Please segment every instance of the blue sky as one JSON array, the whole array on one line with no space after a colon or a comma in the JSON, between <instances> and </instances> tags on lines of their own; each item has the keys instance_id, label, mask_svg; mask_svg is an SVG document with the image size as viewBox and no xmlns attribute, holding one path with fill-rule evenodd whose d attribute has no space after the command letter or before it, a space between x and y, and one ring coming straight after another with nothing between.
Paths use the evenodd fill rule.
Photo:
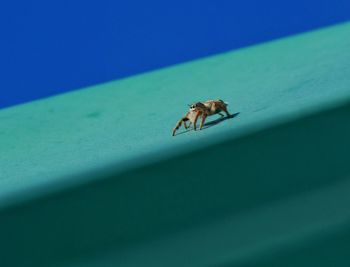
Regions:
<instances>
[{"instance_id":1,"label":"blue sky","mask_svg":"<svg viewBox=\"0 0 350 267\"><path fill-rule=\"evenodd\" d=\"M1 91L0 104L1 108L124 77L222 52L345 21L350 19L350 0L297 0L291 1L263 0L239 0L235 1L191 0L163 1L159 0L137 1L90 1L74 0L46 1L42 0L34 1L15 0L0 4L0 85Z\"/></svg>"}]
</instances>

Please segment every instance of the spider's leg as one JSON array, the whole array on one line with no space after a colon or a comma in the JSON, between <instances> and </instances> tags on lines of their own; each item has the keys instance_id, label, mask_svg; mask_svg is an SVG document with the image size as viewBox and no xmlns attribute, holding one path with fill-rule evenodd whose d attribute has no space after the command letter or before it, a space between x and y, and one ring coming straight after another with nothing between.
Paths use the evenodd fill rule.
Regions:
<instances>
[{"instance_id":1,"label":"spider's leg","mask_svg":"<svg viewBox=\"0 0 350 267\"><path fill-rule=\"evenodd\" d=\"M200 126L200 131L203 127L204 123L207 116L203 114L202 117L201 123Z\"/></svg>"},{"instance_id":2,"label":"spider's leg","mask_svg":"<svg viewBox=\"0 0 350 267\"><path fill-rule=\"evenodd\" d=\"M184 122L183 120L183 123L186 130L188 127L185 120Z\"/></svg>"},{"instance_id":3,"label":"spider's leg","mask_svg":"<svg viewBox=\"0 0 350 267\"><path fill-rule=\"evenodd\" d=\"M185 123L186 120L187 122L188 118L188 113L186 113L186 115L179 120L176 125L174 129L173 127L173 130L172 135L175 136L176 130L178 130L181 126L182 123L186 124Z\"/></svg>"},{"instance_id":4,"label":"spider's leg","mask_svg":"<svg viewBox=\"0 0 350 267\"><path fill-rule=\"evenodd\" d=\"M232 116L228 111L225 105L223 105L222 108L222 110L226 113L227 117L231 117Z\"/></svg>"},{"instance_id":5,"label":"spider's leg","mask_svg":"<svg viewBox=\"0 0 350 267\"><path fill-rule=\"evenodd\" d=\"M184 121L184 125L186 129L189 129L191 126L192 123L189 119L189 124L187 125Z\"/></svg>"},{"instance_id":6,"label":"spider's leg","mask_svg":"<svg viewBox=\"0 0 350 267\"><path fill-rule=\"evenodd\" d=\"M197 126L196 128L197 124L196 125L199 115L200 117L200 112L197 112L196 116L193 123L194 127L194 130L196 130Z\"/></svg>"}]
</instances>

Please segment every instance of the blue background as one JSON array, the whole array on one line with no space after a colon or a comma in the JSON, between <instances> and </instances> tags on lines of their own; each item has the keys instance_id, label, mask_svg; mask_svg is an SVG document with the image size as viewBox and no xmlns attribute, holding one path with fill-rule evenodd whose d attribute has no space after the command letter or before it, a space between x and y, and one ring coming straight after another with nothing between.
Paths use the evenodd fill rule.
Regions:
<instances>
[{"instance_id":1,"label":"blue background","mask_svg":"<svg viewBox=\"0 0 350 267\"><path fill-rule=\"evenodd\" d=\"M350 0L296 0L292 1L260 0L217 1L211 0L196 1L192 0L163 1L159 0L137 1L103 1L63 0L51 1L43 0L37 1L15 0L0 3L0 97L0 108L67 91L143 72L189 60L246 46L340 22L350 20Z\"/></svg>"}]
</instances>

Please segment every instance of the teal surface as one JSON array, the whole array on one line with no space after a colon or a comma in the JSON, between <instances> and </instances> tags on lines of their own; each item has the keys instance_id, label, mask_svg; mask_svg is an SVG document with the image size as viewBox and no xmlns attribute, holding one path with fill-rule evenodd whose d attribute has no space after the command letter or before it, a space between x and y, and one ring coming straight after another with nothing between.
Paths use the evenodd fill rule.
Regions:
<instances>
[{"instance_id":1,"label":"teal surface","mask_svg":"<svg viewBox=\"0 0 350 267\"><path fill-rule=\"evenodd\" d=\"M290 262L286 266L311 266L330 266L320 252L327 251L341 263L349 262L343 249L349 245L350 214L346 210L350 188L349 140L350 128L348 121L350 114L350 23L341 25L232 52L117 81L3 110L0 114L2 125L0 132L0 237L0 257L4 266L81 266L158 266L265 266L278 266L277 261ZM171 131L178 119L186 112L188 102L220 98L230 103L229 110L238 115L200 131L187 131L172 138ZM328 239L333 241L338 249L332 251L327 245ZM340 240L339 233L346 239Z\"/></svg>"},{"instance_id":2,"label":"teal surface","mask_svg":"<svg viewBox=\"0 0 350 267\"><path fill-rule=\"evenodd\" d=\"M54 183L67 182L64 178L73 174L103 166L108 163L123 165L126 160L133 160L137 157L180 148L184 150L187 145L189 149L195 144L200 146L219 138L216 134L231 138L244 133L248 128L264 126L264 124L298 117L309 110L338 99L349 98L350 56L349 49L350 45L349 24L339 26L225 54L110 83L7 109L0 112L2 126L0 132L1 165L0 176L0 198L12 193L35 188L40 185L50 186ZM226 121L201 132L190 132L173 138L170 133L176 122L185 112L189 102L213 98L221 98L229 102L231 112L240 114L235 119Z\"/></svg>"}]
</instances>

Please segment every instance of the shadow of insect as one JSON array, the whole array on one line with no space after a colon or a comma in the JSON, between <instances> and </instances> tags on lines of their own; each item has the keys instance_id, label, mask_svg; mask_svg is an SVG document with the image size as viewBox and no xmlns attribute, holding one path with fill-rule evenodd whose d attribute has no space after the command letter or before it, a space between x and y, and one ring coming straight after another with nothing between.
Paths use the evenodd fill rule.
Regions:
<instances>
[{"instance_id":1,"label":"shadow of insect","mask_svg":"<svg viewBox=\"0 0 350 267\"><path fill-rule=\"evenodd\" d=\"M219 118L215 120L208 122L205 123L202 129L203 130L207 129L213 126L217 125L222 122L226 120L228 120L232 119L236 117L240 114L240 111L229 116ZM193 128L187 128L187 129L176 134L179 135L184 134L191 131L195 131L194 130Z\"/></svg>"},{"instance_id":2,"label":"shadow of insect","mask_svg":"<svg viewBox=\"0 0 350 267\"><path fill-rule=\"evenodd\" d=\"M241 113L238 112L236 113L235 113L229 116L219 118L215 120L208 122L204 124L203 129L206 129L218 124L226 120L232 119L236 117Z\"/></svg>"}]
</instances>

